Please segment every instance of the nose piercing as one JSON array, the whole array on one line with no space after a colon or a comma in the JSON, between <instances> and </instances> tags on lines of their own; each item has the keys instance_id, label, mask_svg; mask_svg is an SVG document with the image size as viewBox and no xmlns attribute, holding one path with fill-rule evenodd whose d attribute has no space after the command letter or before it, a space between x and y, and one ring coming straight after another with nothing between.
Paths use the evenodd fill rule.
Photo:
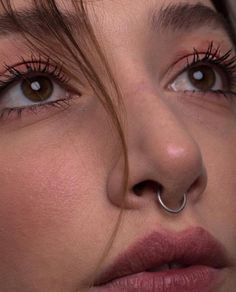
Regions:
<instances>
[{"instance_id":1,"label":"nose piercing","mask_svg":"<svg viewBox=\"0 0 236 292\"><path fill-rule=\"evenodd\" d=\"M159 189L157 195L158 196L158 200L163 209L168 212L174 214L180 213L185 207L187 202L187 198L186 193L184 193L182 201L180 207L176 209L172 209L166 206L163 201L161 197L161 193Z\"/></svg>"}]
</instances>

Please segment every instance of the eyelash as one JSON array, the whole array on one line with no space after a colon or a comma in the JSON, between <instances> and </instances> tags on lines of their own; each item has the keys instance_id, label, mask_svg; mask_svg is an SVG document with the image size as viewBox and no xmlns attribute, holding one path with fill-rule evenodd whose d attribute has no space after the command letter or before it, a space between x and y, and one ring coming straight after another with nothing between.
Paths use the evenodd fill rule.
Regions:
<instances>
[{"instance_id":1,"label":"eyelash","mask_svg":"<svg viewBox=\"0 0 236 292\"><path fill-rule=\"evenodd\" d=\"M4 66L7 73L3 74L4 75L0 76L6 78L5 82L0 80L0 92L10 85L14 82L27 78L27 75L35 73L42 73L50 75L58 81L62 83L66 83L69 81L68 80L65 76L62 69L62 64L58 65L53 62L49 57L48 57L45 62L39 55L38 59L32 55L30 61L26 61L23 57L22 62L16 66L10 66L6 64ZM16 68L21 65L25 66L25 70L20 71Z\"/></svg>"},{"instance_id":2,"label":"eyelash","mask_svg":"<svg viewBox=\"0 0 236 292\"><path fill-rule=\"evenodd\" d=\"M62 64L57 64L48 57L46 61L40 56L36 57L32 54L30 61L26 61L23 57L21 62L15 66L4 65L6 73L0 75L0 94L10 86L18 81L21 81L28 78L31 75L43 74L50 77L61 85L67 86L70 80L66 77L64 73ZM70 102L72 98L66 98L59 100L50 102L42 104L36 104L31 106L14 108L7 108L0 111L0 120L7 116L8 117L12 114L16 114L19 119L24 111L27 110L36 114L38 108L50 107L52 106L57 108L64 109L70 106ZM16 68L20 66L24 66L21 70Z\"/></svg>"},{"instance_id":3,"label":"eyelash","mask_svg":"<svg viewBox=\"0 0 236 292\"><path fill-rule=\"evenodd\" d=\"M190 57L192 58L191 63L189 60L189 56L184 58L188 59L187 60L187 63L185 67L178 75L195 66L199 64L206 64L214 66L220 68L226 75L227 79L230 89L230 91L211 91L216 94L223 95L226 97L236 96L236 92L231 91L231 88L234 88L236 85L236 55L234 54L232 49L228 50L227 52L222 55L221 54L221 49L219 45L216 49L213 42L211 42L209 46L205 52L201 52L194 48L193 53Z\"/></svg>"},{"instance_id":4,"label":"eyelash","mask_svg":"<svg viewBox=\"0 0 236 292\"><path fill-rule=\"evenodd\" d=\"M27 78L31 74L44 74L52 78L63 86L68 84L69 80L62 71L63 66L56 64L49 58L43 61L42 56L36 57L33 54L28 62L23 57L21 62L15 66L9 66L5 64L6 73L0 76L0 94L12 84ZM200 51L194 48L191 55L184 57L187 61L187 63L185 67L178 75L198 64L207 64L218 67L226 74L230 88L234 87L236 84L236 57L233 53L232 49L221 55L220 45L216 49L213 42L211 42L206 51ZM16 113L17 117L21 117L22 112L26 110L36 113L38 108L49 107L51 106L63 109L70 106L71 98L66 98L64 99L50 102L42 104L38 104L31 106L19 108L9 108L3 109L0 113L0 120L7 115L8 118L11 114ZM236 95L236 92L230 91L214 91L215 94L223 95L228 98ZM18 66L24 66L24 69L18 70ZM191 63L189 60L190 56L192 58Z\"/></svg>"}]
</instances>

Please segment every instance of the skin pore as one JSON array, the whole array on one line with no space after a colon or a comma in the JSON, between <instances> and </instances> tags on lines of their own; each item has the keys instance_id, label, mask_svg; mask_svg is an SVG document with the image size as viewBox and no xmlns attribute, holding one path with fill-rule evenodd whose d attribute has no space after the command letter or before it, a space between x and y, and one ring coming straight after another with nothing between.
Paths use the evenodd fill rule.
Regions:
<instances>
[{"instance_id":1,"label":"skin pore","mask_svg":"<svg viewBox=\"0 0 236 292\"><path fill-rule=\"evenodd\" d=\"M120 141L109 116L100 102L86 86L80 86L81 95L73 92L73 79L66 84L55 80L54 94L61 99L74 96L65 110L55 107L39 107L36 111L24 110L19 118L15 111L0 116L0 183L1 187L0 204L0 290L5 292L16 291L49 292L96 291L96 287L89 287L91 280L112 235L122 207L123 215L119 230L106 258L101 264L100 272L113 263L117 256L140 239L153 232L162 230L175 233L197 227L205 229L224 246L229 262L222 281L214 291L232 291L236 284L236 214L235 180L236 166L236 112L235 95L216 92L220 90L235 91L235 87L230 81L235 73L221 64L212 64L217 81L215 92L203 92L194 90L186 72L186 66L196 58L202 60L208 50L218 58L230 51L233 59L232 41L220 20L204 21L195 15L192 19L192 26L174 26L161 12L165 8L190 2L182 0L103 0L88 2L88 13L99 43L105 54L117 84L121 90L125 108L124 129L128 150L129 172L128 189L124 199L122 188L124 164ZM5 79L6 64L24 72L25 68L21 61L32 62L32 53L21 34L9 32L0 36L0 61L1 82ZM16 81L0 92L0 109L33 105L22 97L22 89ZM158 184L162 186L166 204L173 208L187 191L188 200L186 210L175 216L165 213L157 203L156 190ZM13 1L17 10L30 9L31 1ZM210 1L191 0L191 5L199 3L215 11ZM59 6L64 9L72 10L69 1L59 1ZM96 65L101 79L107 75ZM33 52L36 60L39 53Z\"/></svg>"}]
</instances>

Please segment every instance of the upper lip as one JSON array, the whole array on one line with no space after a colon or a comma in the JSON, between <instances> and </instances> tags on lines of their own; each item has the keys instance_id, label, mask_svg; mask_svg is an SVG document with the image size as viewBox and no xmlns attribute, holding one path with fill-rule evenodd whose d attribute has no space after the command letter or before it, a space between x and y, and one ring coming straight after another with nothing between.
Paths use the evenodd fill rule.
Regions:
<instances>
[{"instance_id":1,"label":"upper lip","mask_svg":"<svg viewBox=\"0 0 236 292\"><path fill-rule=\"evenodd\" d=\"M196 227L177 233L170 233L166 231L152 233L148 236L138 241L124 252L117 257L113 263L103 270L101 272L95 282L96 287L97 286L103 285L117 278L146 271L165 264L172 263L178 263L185 266L202 265L219 269L228 266L226 255L223 246L206 231L200 227Z\"/></svg>"}]
</instances>

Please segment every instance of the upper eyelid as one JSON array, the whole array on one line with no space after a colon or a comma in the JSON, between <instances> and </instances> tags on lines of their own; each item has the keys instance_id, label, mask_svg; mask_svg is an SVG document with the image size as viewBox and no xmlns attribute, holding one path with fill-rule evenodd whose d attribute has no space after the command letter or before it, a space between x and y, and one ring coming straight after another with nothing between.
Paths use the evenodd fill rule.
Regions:
<instances>
[{"instance_id":1,"label":"upper eyelid","mask_svg":"<svg viewBox=\"0 0 236 292\"><path fill-rule=\"evenodd\" d=\"M19 68L24 67L19 71L24 75L30 74L30 72L27 73L26 63L33 67L36 70L33 70L35 74L38 72L40 73L39 67L40 63L43 68L46 63L50 68L51 77L55 77L54 80L65 87L69 91L75 94L80 96L84 94L91 93L90 85L80 69L78 67L78 72L74 73L75 67L72 71L68 71L68 64L63 60L55 58L50 57L45 54L41 55L38 52L31 51L24 57L20 55L16 57L18 59L12 64L7 64L9 68ZM8 80L12 77L7 73L6 67L5 70L1 70L2 65L0 68L0 86L2 81ZM58 71L62 75L58 77ZM46 75L49 72L45 72Z\"/></svg>"},{"instance_id":2,"label":"upper eyelid","mask_svg":"<svg viewBox=\"0 0 236 292\"><path fill-rule=\"evenodd\" d=\"M196 54L196 51L198 52L199 56L202 55L202 58L197 59L195 63L195 64L200 63L204 61L209 64L211 61L213 66L215 61L220 58L220 54L214 59L210 60L212 59L207 60L206 58L206 54L207 50L203 51L203 50L194 50L193 52L179 58L169 66L164 75L163 88L167 89L168 90L171 83L172 82L179 76L185 72L189 67L194 66L194 51ZM231 54L228 56L229 60L229 61L233 63L229 65L233 67L232 68L228 70L230 71L231 69L232 76L235 71L235 79L236 77L236 56L234 52L230 50ZM227 71L224 67L224 66L223 62L218 64L218 66L220 66ZM226 55L226 53L221 55L222 56ZM226 67L228 66L225 62L225 66ZM192 61L190 61L190 56L192 59ZM180 68L176 68L177 65ZM234 79L233 75L231 79Z\"/></svg>"},{"instance_id":3,"label":"upper eyelid","mask_svg":"<svg viewBox=\"0 0 236 292\"><path fill-rule=\"evenodd\" d=\"M9 65L5 64L4 66L5 68L4 72L0 73L0 86L4 87L4 83L6 87L15 81L21 80L23 77L32 74L41 74L47 74L49 75L56 80L60 81L64 83L68 83L69 82L69 78L67 78L65 74L61 65L54 65L50 60L44 61L40 60L42 59L37 60L37 59L27 61L23 59L22 58L22 62L19 62L13 65Z\"/></svg>"}]
</instances>

